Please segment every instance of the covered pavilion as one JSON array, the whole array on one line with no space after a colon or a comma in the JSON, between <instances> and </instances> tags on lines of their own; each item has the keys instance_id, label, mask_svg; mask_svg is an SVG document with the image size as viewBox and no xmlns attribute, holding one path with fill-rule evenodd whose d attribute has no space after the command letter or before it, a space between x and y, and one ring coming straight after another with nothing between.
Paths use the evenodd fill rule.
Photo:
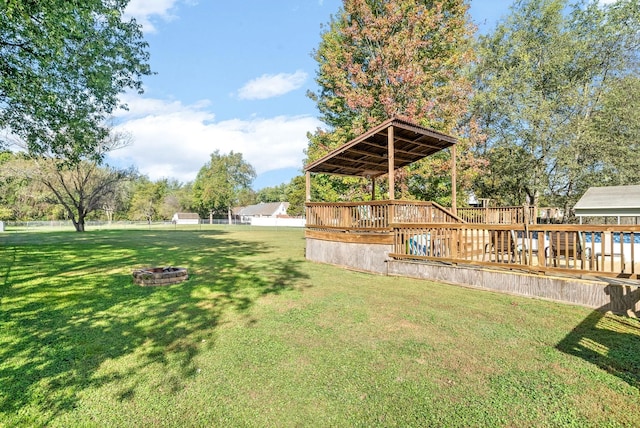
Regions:
<instances>
[{"instance_id":1,"label":"covered pavilion","mask_svg":"<svg viewBox=\"0 0 640 428\"><path fill-rule=\"evenodd\" d=\"M451 136L419 125L406 119L395 117L385 121L377 126L334 150L323 157L309 164L304 168L306 175L306 200L311 201L310 180L310 173L321 173L337 175L364 177L371 180L372 186L372 200L374 199L376 178L387 174L389 183L389 200L395 200L395 170L413 163L447 148L451 148L452 200L452 209L455 214L456 198L456 146L457 140Z\"/></svg>"}]
</instances>

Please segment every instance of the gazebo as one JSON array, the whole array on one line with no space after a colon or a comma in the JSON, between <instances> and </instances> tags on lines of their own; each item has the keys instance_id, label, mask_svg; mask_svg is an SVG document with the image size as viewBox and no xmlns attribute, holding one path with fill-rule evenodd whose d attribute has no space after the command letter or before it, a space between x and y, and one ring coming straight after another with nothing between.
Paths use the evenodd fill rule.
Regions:
<instances>
[{"instance_id":1,"label":"gazebo","mask_svg":"<svg viewBox=\"0 0 640 428\"><path fill-rule=\"evenodd\" d=\"M394 246L393 224L403 222L428 222L459 223L463 221L455 215L456 181L455 149L457 140L453 137L419 125L406 119L395 117L384 122L306 166L306 256L311 260L376 272L386 272L386 261ZM452 178L452 211L446 209L433 202L396 200L394 189L394 171L447 148L452 150L451 174ZM371 180L372 201L348 202L311 202L310 182L312 174L318 173L364 177ZM387 200L374 200L376 179L387 174L389 192Z\"/></svg>"},{"instance_id":2,"label":"gazebo","mask_svg":"<svg viewBox=\"0 0 640 428\"><path fill-rule=\"evenodd\" d=\"M364 177L371 180L372 186L372 200L374 199L376 178L387 174L389 182L389 200L395 200L394 184L394 171L450 147L452 151L452 206L455 213L456 197L456 174L455 151L457 140L453 137L419 125L406 119L396 117L387 120L374 128L334 150L323 157L305 166L306 178L306 198L309 202L311 198L310 187L310 173L322 173L338 175Z\"/></svg>"}]
</instances>

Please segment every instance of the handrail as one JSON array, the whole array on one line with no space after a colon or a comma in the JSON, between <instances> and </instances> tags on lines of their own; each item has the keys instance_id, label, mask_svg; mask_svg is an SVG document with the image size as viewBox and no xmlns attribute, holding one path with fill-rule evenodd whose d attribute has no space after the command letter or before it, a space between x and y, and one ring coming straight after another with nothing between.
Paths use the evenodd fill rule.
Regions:
<instances>
[{"instance_id":1,"label":"handrail","mask_svg":"<svg viewBox=\"0 0 640 428\"><path fill-rule=\"evenodd\" d=\"M533 272L561 273L582 276L597 276L640 280L640 226L584 225L535 225L515 224L511 225L443 223L392 223L394 238L394 249L390 257L398 259L421 259L525 270Z\"/></svg>"},{"instance_id":2,"label":"handrail","mask_svg":"<svg viewBox=\"0 0 640 428\"><path fill-rule=\"evenodd\" d=\"M466 223L468 222L456 214L453 214L449 209L445 208L437 203L435 202L431 202L435 207L442 211L447 213L450 217L456 220L460 223Z\"/></svg>"},{"instance_id":3,"label":"handrail","mask_svg":"<svg viewBox=\"0 0 640 428\"><path fill-rule=\"evenodd\" d=\"M465 221L434 202L424 201L406 201L389 200L385 201L339 202L328 203L324 202L306 202L306 228L311 229L318 229L372 232L390 232L390 223L402 221L419 223L432 222L444 222L459 223Z\"/></svg>"},{"instance_id":4,"label":"handrail","mask_svg":"<svg viewBox=\"0 0 640 428\"><path fill-rule=\"evenodd\" d=\"M511 224L524 223L535 224L537 219L537 208L532 206L506 206L502 207L458 207L457 212L459 216L469 223L496 224Z\"/></svg>"}]
</instances>

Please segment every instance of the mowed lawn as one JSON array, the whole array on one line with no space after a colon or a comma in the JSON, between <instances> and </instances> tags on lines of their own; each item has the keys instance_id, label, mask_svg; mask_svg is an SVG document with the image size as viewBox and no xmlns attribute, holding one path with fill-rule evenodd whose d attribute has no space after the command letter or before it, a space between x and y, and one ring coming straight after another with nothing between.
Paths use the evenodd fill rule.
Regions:
<instances>
[{"instance_id":1,"label":"mowed lawn","mask_svg":"<svg viewBox=\"0 0 640 428\"><path fill-rule=\"evenodd\" d=\"M0 426L195 426L287 427L292 426L459 426L640 426L640 321L601 313L585 308L419 280L371 275L305 261L303 230L219 226L158 229L37 232L6 232L0 234ZM141 287L133 283L131 273L135 267L186 266L191 278L185 283L164 287Z\"/></svg>"}]
</instances>

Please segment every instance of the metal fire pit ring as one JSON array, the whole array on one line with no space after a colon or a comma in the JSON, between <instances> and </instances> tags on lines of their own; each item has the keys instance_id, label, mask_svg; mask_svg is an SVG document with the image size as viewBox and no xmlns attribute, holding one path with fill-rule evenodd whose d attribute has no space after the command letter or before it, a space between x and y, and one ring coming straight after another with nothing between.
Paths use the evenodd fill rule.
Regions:
<instances>
[{"instance_id":1,"label":"metal fire pit ring","mask_svg":"<svg viewBox=\"0 0 640 428\"><path fill-rule=\"evenodd\" d=\"M133 275L134 283L143 286L159 286L176 284L187 280L188 276L187 269L180 267L153 267L149 268L145 268L134 270Z\"/></svg>"}]
</instances>

